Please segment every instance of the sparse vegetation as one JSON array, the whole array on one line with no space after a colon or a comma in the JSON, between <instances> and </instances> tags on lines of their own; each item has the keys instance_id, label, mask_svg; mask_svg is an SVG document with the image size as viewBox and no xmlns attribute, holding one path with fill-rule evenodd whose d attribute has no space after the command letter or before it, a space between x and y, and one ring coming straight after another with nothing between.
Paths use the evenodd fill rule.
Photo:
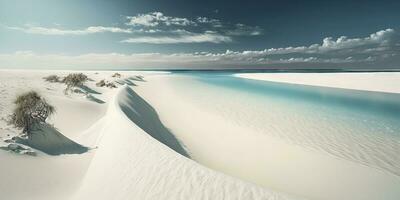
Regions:
<instances>
[{"instance_id":1,"label":"sparse vegetation","mask_svg":"<svg viewBox=\"0 0 400 200\"><path fill-rule=\"evenodd\" d=\"M104 79L102 80L97 83L96 84L97 87L104 87L113 88L117 88L117 86L112 82L108 82L107 80L107 83Z\"/></svg>"},{"instance_id":2,"label":"sparse vegetation","mask_svg":"<svg viewBox=\"0 0 400 200\"><path fill-rule=\"evenodd\" d=\"M117 88L117 86L112 82L110 82L106 84L106 87L113 88Z\"/></svg>"},{"instance_id":3,"label":"sparse vegetation","mask_svg":"<svg viewBox=\"0 0 400 200\"><path fill-rule=\"evenodd\" d=\"M121 78L122 75L119 73L114 73L112 76L112 77L117 78Z\"/></svg>"},{"instance_id":4,"label":"sparse vegetation","mask_svg":"<svg viewBox=\"0 0 400 200\"><path fill-rule=\"evenodd\" d=\"M72 73L74 74L70 74L63 79L63 84L64 82L67 86L66 90L65 88L65 93L68 93L68 91L73 91L74 88L83 86L86 81L88 81L88 77L85 74L81 73Z\"/></svg>"},{"instance_id":5,"label":"sparse vegetation","mask_svg":"<svg viewBox=\"0 0 400 200\"><path fill-rule=\"evenodd\" d=\"M9 122L16 127L23 129L23 133L26 133L30 138L31 131L34 126L42 123L46 123L47 118L55 112L55 108L51 105L42 97L35 91L31 91L26 93L19 95L14 102L16 106L13 112L10 117Z\"/></svg>"},{"instance_id":6,"label":"sparse vegetation","mask_svg":"<svg viewBox=\"0 0 400 200\"><path fill-rule=\"evenodd\" d=\"M106 84L104 79L96 83L96 86L99 87L104 87Z\"/></svg>"},{"instance_id":7,"label":"sparse vegetation","mask_svg":"<svg viewBox=\"0 0 400 200\"><path fill-rule=\"evenodd\" d=\"M56 75L50 75L48 76L43 78L45 81L53 83L60 82L60 77Z\"/></svg>"}]
</instances>

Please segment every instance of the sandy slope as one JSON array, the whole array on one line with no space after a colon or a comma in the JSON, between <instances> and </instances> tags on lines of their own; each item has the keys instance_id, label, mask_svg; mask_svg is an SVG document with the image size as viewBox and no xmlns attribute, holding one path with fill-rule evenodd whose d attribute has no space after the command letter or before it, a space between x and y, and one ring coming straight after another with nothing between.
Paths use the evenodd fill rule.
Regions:
<instances>
[{"instance_id":1,"label":"sandy slope","mask_svg":"<svg viewBox=\"0 0 400 200\"><path fill-rule=\"evenodd\" d=\"M102 118L108 106L108 99L115 95L115 90L94 87L95 82L91 81L87 83L88 87L95 89L100 94L93 94L94 97L101 99L106 102L102 104L94 102L80 94L75 94L66 96L63 91L66 86L60 83L50 83L46 82L41 78L52 74L56 74L62 76L72 72L69 71L48 71L0 70L0 119L0 146L8 145L2 141L20 133L11 126L8 126L4 120L10 114L13 107L12 102L17 95L30 90L34 90L38 92L47 99L50 103L56 107L56 113L48 122L58 128L51 135L56 137L48 137L50 134L39 134L35 135L34 144L27 144L45 151L54 152L55 154L64 153L75 153L65 151L65 147L69 148L67 143L75 142L91 148L95 147L97 139L98 133L91 130L90 127ZM0 183L0 193L7 199L35 199L42 200L51 199L69 199L79 185L95 152L93 150L83 154L76 154L52 156L35 149L38 155L34 157L15 154L0 150L0 176L2 181ZM111 79L112 72L104 72L96 74L95 72L85 72L90 78L98 80L105 78ZM48 145L49 139L54 146Z\"/></svg>"},{"instance_id":2,"label":"sandy slope","mask_svg":"<svg viewBox=\"0 0 400 200\"><path fill-rule=\"evenodd\" d=\"M48 83L43 81L42 77L52 74L65 75L71 72L49 71L11 71L1 70L0 75L0 104L1 118L5 119L12 109L12 100L18 94L32 89L37 91L56 107L57 113L48 121L57 128L53 138L56 142L63 141L72 141L90 148L89 152L77 154L62 154L67 152L57 144L56 150L62 150L60 155L52 156L35 149L37 156L22 155L0 150L0 190L1 198L14 200L29 199L35 200L92 199L290 199L287 195L270 190L220 173L202 166L190 159L187 150L161 121L153 107L130 88L145 83L139 79L125 78L142 73L137 72L121 72L125 77L120 79L110 78L112 72L83 72L95 81L86 84L91 90L91 98L87 98L83 95L77 94L65 96L63 92L65 85L57 83ZM0 145L7 145L3 140L18 134L18 130L8 126L4 120L0 120ZM127 85L119 90L95 87L95 82L105 78ZM46 146L48 130L37 135L38 144ZM27 143L33 147L37 146Z\"/></svg>"},{"instance_id":3,"label":"sandy slope","mask_svg":"<svg viewBox=\"0 0 400 200\"><path fill-rule=\"evenodd\" d=\"M396 93L400 93L400 72L384 72L378 73L373 73L247 73L235 74L235 76L250 79L271 81L280 82L299 84L319 86L351 89L384 92Z\"/></svg>"},{"instance_id":4,"label":"sandy slope","mask_svg":"<svg viewBox=\"0 0 400 200\"><path fill-rule=\"evenodd\" d=\"M38 156L33 157L24 155L17 155L4 151L0 151L0 176L2 180L0 184L0 193L7 199L14 199L18 200L23 199L68 199L71 194L77 189L78 184L84 175L93 155L93 152L78 154L50 156L37 150ZM102 117L106 109L107 105L94 103L79 95L64 96L63 90L65 86L62 84L45 82L42 77L52 74L64 75L70 72L34 71L8 71L2 70L0 73L0 110L1 118L5 119L13 107L12 102L16 95L31 90L37 91L56 107L56 114L48 121L57 128L52 135L57 137L48 138L46 134L37 134L32 145L45 150L49 150L56 153L60 150L60 145L66 147L67 142L53 147L46 144L51 140L56 142L65 141L66 137L81 144L77 137L95 122ZM0 144L4 145L3 140L19 133L13 127L7 126L4 120L0 120ZM88 84L92 86L93 82Z\"/></svg>"},{"instance_id":5,"label":"sandy slope","mask_svg":"<svg viewBox=\"0 0 400 200\"><path fill-rule=\"evenodd\" d=\"M102 130L103 134L99 147L89 169L82 186L75 199L196 199L290 199L286 195L280 194L237 179L232 178L212 170L208 169L177 153L143 131L153 124L157 124L158 119L153 117L155 113L146 113L150 110L143 110L139 107L129 107L134 101L144 101L128 87L121 89L115 100L115 104L110 106L106 116L108 125ZM137 120L133 115L143 117L148 123L139 126L131 122ZM176 143L172 138L164 141L167 145L175 147Z\"/></svg>"}]
</instances>

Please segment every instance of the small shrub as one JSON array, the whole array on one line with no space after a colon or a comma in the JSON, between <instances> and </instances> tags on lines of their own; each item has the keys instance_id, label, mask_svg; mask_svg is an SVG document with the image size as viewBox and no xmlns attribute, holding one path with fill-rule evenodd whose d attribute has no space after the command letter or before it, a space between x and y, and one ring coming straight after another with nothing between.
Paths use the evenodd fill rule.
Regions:
<instances>
[{"instance_id":1,"label":"small shrub","mask_svg":"<svg viewBox=\"0 0 400 200\"><path fill-rule=\"evenodd\" d=\"M117 78L121 78L122 75L119 73L114 73L112 76L112 77Z\"/></svg>"},{"instance_id":2,"label":"small shrub","mask_svg":"<svg viewBox=\"0 0 400 200\"><path fill-rule=\"evenodd\" d=\"M16 127L23 129L23 133L26 133L29 137L31 133L32 128L37 124L41 123L45 123L47 118L55 112L55 108L51 105L35 91L31 91L18 96L14 102L16 106L11 115L9 122Z\"/></svg>"},{"instance_id":3,"label":"small shrub","mask_svg":"<svg viewBox=\"0 0 400 200\"><path fill-rule=\"evenodd\" d=\"M63 84L64 82L67 86L66 90L65 88L65 93L68 93L68 91L73 91L74 88L83 86L86 81L88 81L88 77L85 74L81 73L72 73L74 74L70 74L63 79Z\"/></svg>"},{"instance_id":4,"label":"small shrub","mask_svg":"<svg viewBox=\"0 0 400 200\"><path fill-rule=\"evenodd\" d=\"M104 87L106 84L104 79L96 83L96 86L99 87Z\"/></svg>"},{"instance_id":5,"label":"small shrub","mask_svg":"<svg viewBox=\"0 0 400 200\"><path fill-rule=\"evenodd\" d=\"M105 81L104 79L102 80L97 83L96 84L97 87L104 87L113 88L117 88L117 85L116 87L115 83L107 81Z\"/></svg>"},{"instance_id":6,"label":"small shrub","mask_svg":"<svg viewBox=\"0 0 400 200\"><path fill-rule=\"evenodd\" d=\"M50 75L48 76L43 78L45 81L53 83L60 82L60 77L59 77L56 75Z\"/></svg>"},{"instance_id":7,"label":"small shrub","mask_svg":"<svg viewBox=\"0 0 400 200\"><path fill-rule=\"evenodd\" d=\"M113 88L117 88L117 86L112 82L110 82L106 84L106 87Z\"/></svg>"}]
</instances>

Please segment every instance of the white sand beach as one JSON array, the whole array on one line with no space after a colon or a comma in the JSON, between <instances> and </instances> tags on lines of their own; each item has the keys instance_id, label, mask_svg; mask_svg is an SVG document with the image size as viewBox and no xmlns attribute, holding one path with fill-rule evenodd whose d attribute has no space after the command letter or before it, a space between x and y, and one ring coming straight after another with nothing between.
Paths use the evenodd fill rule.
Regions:
<instances>
[{"instance_id":1,"label":"white sand beach","mask_svg":"<svg viewBox=\"0 0 400 200\"><path fill-rule=\"evenodd\" d=\"M239 73L234 75L238 77L259 80L279 82L317 86L351 89L358 90L375 91L379 92L400 93L400 72L364 72L362 73Z\"/></svg>"},{"instance_id":2,"label":"white sand beach","mask_svg":"<svg viewBox=\"0 0 400 200\"><path fill-rule=\"evenodd\" d=\"M399 199L400 177L390 171L343 158L299 145L289 143L258 131L261 126L257 120L241 121L223 110L239 103L241 99L228 99L226 107L211 109L210 101L195 98L180 88L179 84L195 84L196 80L183 76L162 72L120 71L121 78L112 77L115 71L83 71L92 81L87 81L84 93L64 94L65 84L46 82L43 77L53 74L65 76L73 71L30 71L0 70L0 147L5 147L0 153L0 198L16 200L27 199L38 200L69 199L74 200L93 199L97 200L106 199L124 200L133 199L311 199L331 200L344 199L358 200ZM30 90L36 90L56 108L56 113L49 121L58 133L46 132L35 139L35 143L19 144L36 154L35 156L8 151L9 139L18 135L20 131L7 124L6 120L13 108L13 101L17 95ZM327 74L313 80L311 74L239 74L240 77L273 81L396 93L400 92L398 84L400 73L369 73L367 82L364 74ZM117 88L97 87L96 83L103 79L115 83ZM237 109L237 116L244 115L265 117L266 113L247 112ZM208 90L206 85L202 86L203 90L192 91L199 94ZM391 152L400 152L397 148L400 143L395 143ZM76 151L81 147L86 147L87 151ZM222 95L226 99L230 97L227 93ZM399 166L394 162L393 169Z\"/></svg>"}]
</instances>

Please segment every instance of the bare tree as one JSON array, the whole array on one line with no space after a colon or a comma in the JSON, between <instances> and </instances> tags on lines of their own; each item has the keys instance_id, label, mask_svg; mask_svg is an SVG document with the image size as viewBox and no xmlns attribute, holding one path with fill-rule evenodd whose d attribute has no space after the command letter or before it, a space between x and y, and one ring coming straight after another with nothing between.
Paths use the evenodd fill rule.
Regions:
<instances>
[{"instance_id":1,"label":"bare tree","mask_svg":"<svg viewBox=\"0 0 400 200\"><path fill-rule=\"evenodd\" d=\"M23 133L27 133L28 137L30 137L31 131L34 126L41 123L46 123L46 119L55 112L55 108L51 105L35 91L31 91L18 96L14 102L16 106L10 118L9 122L18 128L23 128Z\"/></svg>"}]
</instances>

